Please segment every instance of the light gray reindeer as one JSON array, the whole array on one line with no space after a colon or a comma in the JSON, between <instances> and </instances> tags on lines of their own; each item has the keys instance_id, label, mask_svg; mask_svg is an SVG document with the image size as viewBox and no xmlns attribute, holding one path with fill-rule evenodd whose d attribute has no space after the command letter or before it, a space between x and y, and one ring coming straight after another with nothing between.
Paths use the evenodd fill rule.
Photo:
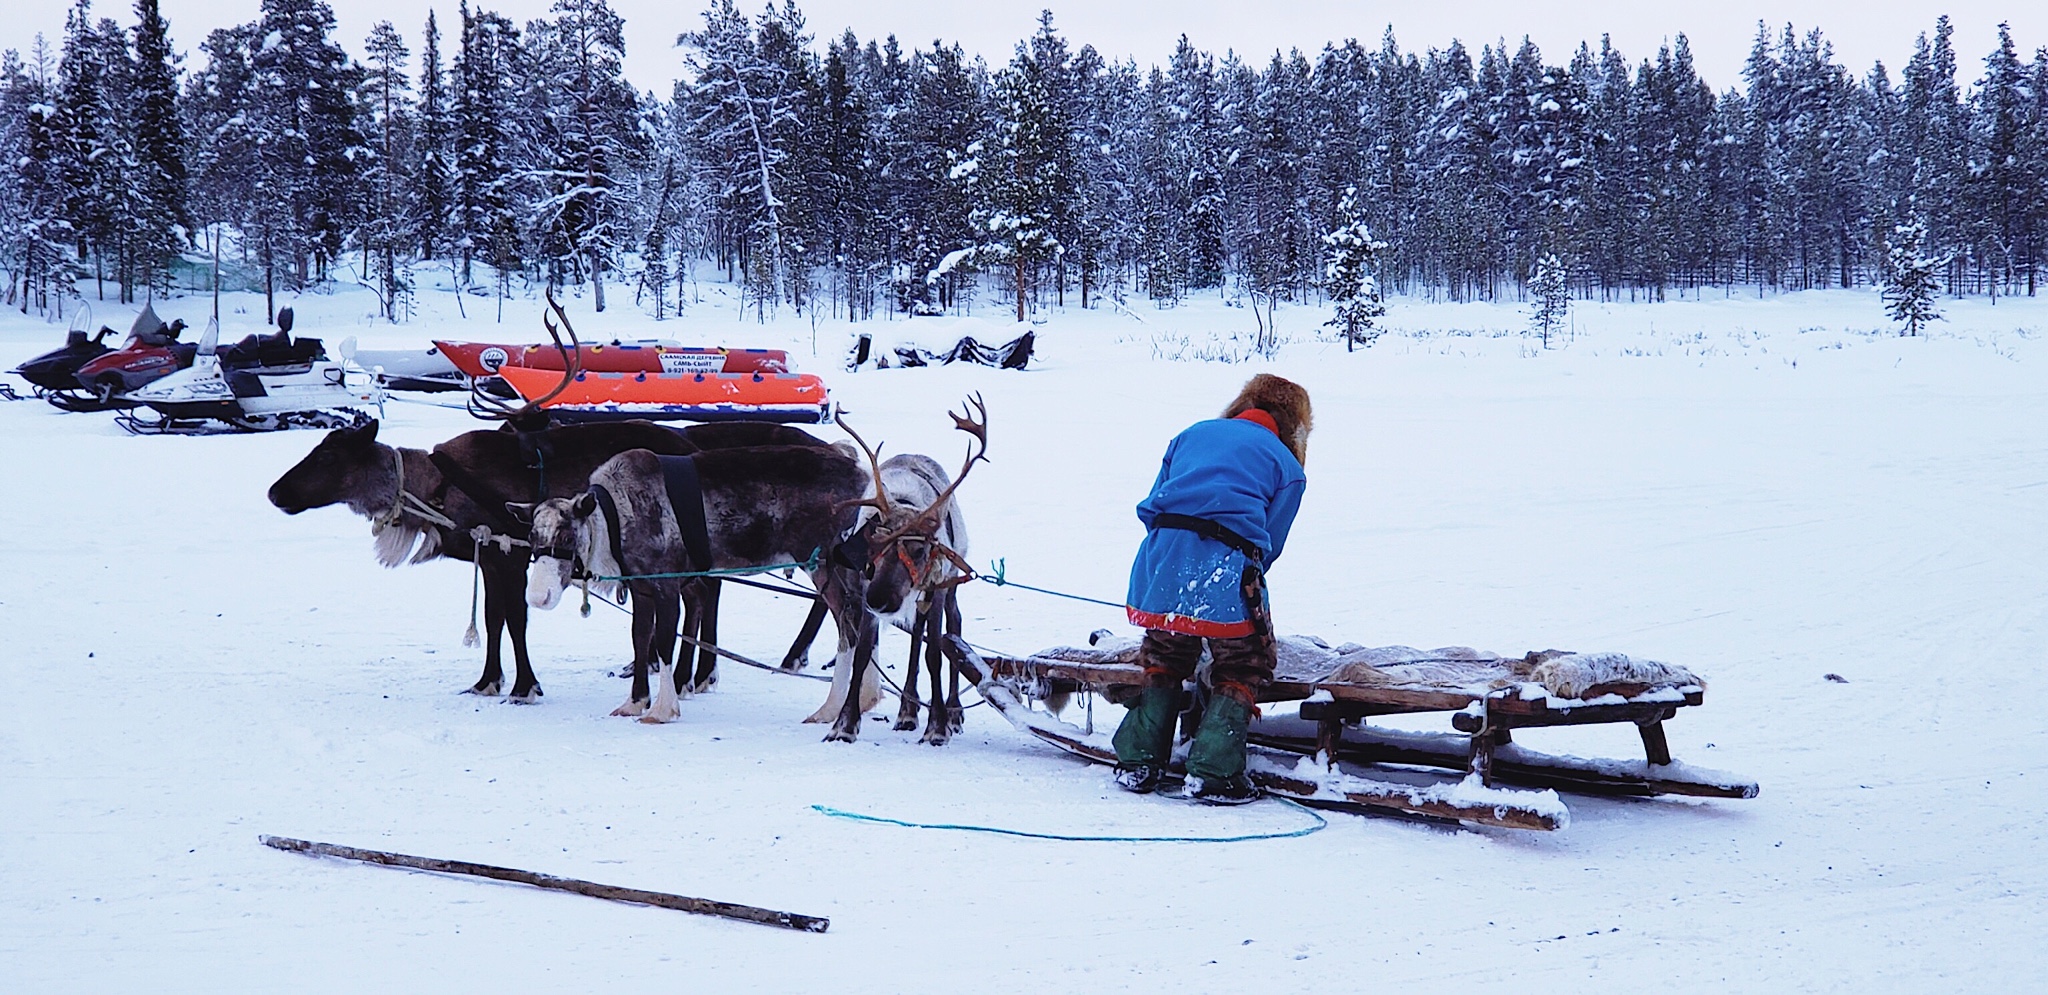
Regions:
<instances>
[{"instance_id":1,"label":"light gray reindeer","mask_svg":"<svg viewBox=\"0 0 2048 995\"><path fill-rule=\"evenodd\" d=\"M924 649L932 683L932 702L921 742L942 746L961 726L961 676L952 673L952 693L940 707L940 632L961 635L961 609L956 601L956 588L976 574L967 563L967 521L953 496L976 464L988 460L987 407L978 394L966 400L970 416L952 416L953 427L972 436L959 476L949 479L936 460L912 454L885 460L842 418L839 425L859 444L878 485L865 503L875 514L861 529L866 539L866 608L875 616L909 631L909 663L903 667L903 701L897 710L897 730L918 728L918 651ZM837 714L842 727L857 720L874 703L874 680L864 667L841 668L831 676L831 695L807 721L812 724ZM857 703L851 688L861 688Z\"/></svg>"},{"instance_id":2,"label":"light gray reindeer","mask_svg":"<svg viewBox=\"0 0 2048 995\"><path fill-rule=\"evenodd\" d=\"M966 525L957 499L950 497L952 480L938 462L924 455L900 454L876 463L877 452L867 451L880 483L878 491L890 510L878 512L877 529L902 534L893 554L876 559L865 602L878 618L910 633L911 643L895 729L903 732L917 727L919 654L924 652L932 691L927 723L919 742L943 746L962 725L958 671L952 671L951 694L941 700L941 633L961 634L962 620L956 597L957 586L973 575L963 567L968 550ZM828 700L805 722L827 722L843 710L851 678L850 669L838 668ZM879 667L867 671L858 708L863 714L879 700Z\"/></svg>"}]
</instances>

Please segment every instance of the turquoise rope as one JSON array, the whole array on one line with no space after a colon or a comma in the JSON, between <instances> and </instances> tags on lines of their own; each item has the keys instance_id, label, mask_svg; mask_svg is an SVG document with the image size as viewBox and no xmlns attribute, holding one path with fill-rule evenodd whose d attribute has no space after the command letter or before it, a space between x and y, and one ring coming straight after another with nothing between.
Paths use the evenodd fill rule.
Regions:
<instances>
[{"instance_id":1,"label":"turquoise rope","mask_svg":"<svg viewBox=\"0 0 2048 995\"><path fill-rule=\"evenodd\" d=\"M1006 559L998 559L991 564L991 574L977 574L975 579L982 580L999 587L1006 586L1015 587L1030 591L1121 609L1127 608L1123 603L1106 601L1032 586L1009 580L1005 576Z\"/></svg>"},{"instance_id":2,"label":"turquoise rope","mask_svg":"<svg viewBox=\"0 0 2048 995\"><path fill-rule=\"evenodd\" d=\"M1288 799L1275 797L1278 801L1306 813L1316 820L1315 825L1292 831L1219 837L1164 836L1153 837L1072 835L1041 833L995 827L955 824L936 824L912 822L845 811L819 804L810 806L813 810L830 817L910 828L977 832L1066 842L1162 842L1231 843L1303 837L1327 828L1328 822L1324 817L1308 807Z\"/></svg>"}]
</instances>

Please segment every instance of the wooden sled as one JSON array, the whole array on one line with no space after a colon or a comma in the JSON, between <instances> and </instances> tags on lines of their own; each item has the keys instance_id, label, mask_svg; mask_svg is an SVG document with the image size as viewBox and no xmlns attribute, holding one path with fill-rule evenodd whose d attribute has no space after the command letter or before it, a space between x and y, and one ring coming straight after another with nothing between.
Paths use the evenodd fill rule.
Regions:
<instances>
[{"instance_id":1,"label":"wooden sled","mask_svg":"<svg viewBox=\"0 0 2048 995\"><path fill-rule=\"evenodd\" d=\"M1308 802L1336 802L1368 809L1517 829L1554 830L1568 825L1569 813L1555 792L1645 796L1667 794L1748 799L1759 793L1755 782L1672 761L1661 723L1704 701L1701 684L1596 684L1564 699L1525 679L1546 662L1569 656L1552 650L1511 660L1461 649L1410 653L1403 664L1424 664L1472 681L1397 682L1403 667L1291 668L1284 652L1281 668L1261 696L1261 702L1301 701L1298 714L1259 719L1251 728L1250 776L1270 791ZM943 646L995 709L1019 729L1093 762L1115 763L1106 740L1030 708L1025 701L1064 691L1095 691L1144 682L1140 666L1081 649L1025 657L982 656L953 638ZM1598 760L1538 753L1511 741L1512 729L1615 722L1636 724L1645 748L1645 761ZM1363 723L1370 716L1451 711L1455 733L1412 733L1373 728ZM1462 771L1463 781L1416 778L1414 768ZM1341 768L1340 760L1357 766L1358 774Z\"/></svg>"}]
</instances>

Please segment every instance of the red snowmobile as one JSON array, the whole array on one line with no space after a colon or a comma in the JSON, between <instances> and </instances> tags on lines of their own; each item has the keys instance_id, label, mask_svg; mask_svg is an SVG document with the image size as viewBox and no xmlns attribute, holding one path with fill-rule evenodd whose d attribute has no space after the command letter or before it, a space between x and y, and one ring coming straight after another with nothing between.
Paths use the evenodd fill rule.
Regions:
<instances>
[{"instance_id":1,"label":"red snowmobile","mask_svg":"<svg viewBox=\"0 0 2048 995\"><path fill-rule=\"evenodd\" d=\"M177 340L186 326L182 318L165 325L147 303L131 328L129 338L123 347L92 359L80 367L74 375L78 385L77 389L53 390L46 395L52 404L67 411L82 412L135 408L135 402L125 400L121 395L192 365L198 345Z\"/></svg>"}]
</instances>

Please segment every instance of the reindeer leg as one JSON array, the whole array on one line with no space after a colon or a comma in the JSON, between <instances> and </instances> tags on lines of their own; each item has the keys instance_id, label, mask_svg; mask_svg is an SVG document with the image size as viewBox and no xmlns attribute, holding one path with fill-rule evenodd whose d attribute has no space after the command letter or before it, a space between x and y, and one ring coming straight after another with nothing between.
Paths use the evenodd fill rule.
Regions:
<instances>
[{"instance_id":1,"label":"reindeer leg","mask_svg":"<svg viewBox=\"0 0 2048 995\"><path fill-rule=\"evenodd\" d=\"M919 658L926 627L928 605L916 614L910 633L910 651L906 667L898 714L893 730L906 731L916 728L919 706L917 695ZM936 679L933 683L934 698L938 688Z\"/></svg>"},{"instance_id":2,"label":"reindeer leg","mask_svg":"<svg viewBox=\"0 0 2048 995\"><path fill-rule=\"evenodd\" d=\"M851 609L858 613L857 632L850 669L847 695L832 729L824 739L829 742L854 742L857 738L862 715L860 688L867 669L871 664L878 637L875 621L855 599Z\"/></svg>"},{"instance_id":3,"label":"reindeer leg","mask_svg":"<svg viewBox=\"0 0 2048 995\"><path fill-rule=\"evenodd\" d=\"M781 664L783 670L802 671L808 664L809 652L818 635L829 610L825 601L820 598L815 600L800 631Z\"/></svg>"},{"instance_id":4,"label":"reindeer leg","mask_svg":"<svg viewBox=\"0 0 2048 995\"><path fill-rule=\"evenodd\" d=\"M948 709L941 704L940 687L943 658L940 648L941 627L943 619L943 605L931 605L919 621L927 631L926 639L927 645L926 663L929 670L931 690L931 699L927 724L919 742L933 746L943 746L948 742L954 729Z\"/></svg>"},{"instance_id":5,"label":"reindeer leg","mask_svg":"<svg viewBox=\"0 0 2048 995\"><path fill-rule=\"evenodd\" d=\"M487 553L488 547L478 546L473 552L482 580L486 629L486 658L481 677L466 693L488 696L500 695L503 677L500 638L504 628L506 599L504 586L497 578L500 568L497 560ZM523 591L514 593L523 600Z\"/></svg>"},{"instance_id":6,"label":"reindeer leg","mask_svg":"<svg viewBox=\"0 0 2048 995\"><path fill-rule=\"evenodd\" d=\"M523 595L528 559L523 552L517 555L498 554L504 589L499 598L506 606L504 614L510 634L515 665L515 679L508 701L519 704L534 704L544 693L531 666L527 641L529 609Z\"/></svg>"},{"instance_id":7,"label":"reindeer leg","mask_svg":"<svg viewBox=\"0 0 2048 995\"><path fill-rule=\"evenodd\" d=\"M632 684L627 701L612 712L614 716L628 717L641 715L646 711L649 698L649 659L652 655L655 618L654 593L647 585L637 583L631 586L633 649Z\"/></svg>"},{"instance_id":8,"label":"reindeer leg","mask_svg":"<svg viewBox=\"0 0 2048 995\"><path fill-rule=\"evenodd\" d=\"M678 695L684 674L679 667L676 636L678 619L685 598L695 602L694 593L684 593L690 589L663 584L661 594L655 601L652 641L654 672L651 683L654 690L654 701L639 721L646 723L662 723L672 721L679 716ZM686 665L689 658L685 653L680 662Z\"/></svg>"},{"instance_id":9,"label":"reindeer leg","mask_svg":"<svg viewBox=\"0 0 2048 995\"><path fill-rule=\"evenodd\" d=\"M700 613L700 634L696 637L704 643L715 646L718 641L718 618L722 587L717 579L708 579L702 583L703 603ZM717 684L717 656L713 650L701 647L693 647L697 661L693 685L696 692L708 692Z\"/></svg>"},{"instance_id":10,"label":"reindeer leg","mask_svg":"<svg viewBox=\"0 0 2048 995\"><path fill-rule=\"evenodd\" d=\"M960 699L961 677L958 666L949 661L950 687L948 699L948 722L950 732L956 733L964 729L964 710ZM957 602L957 587L944 593L945 624L947 633L956 636L962 635L964 627L962 614ZM939 642L935 635L933 643Z\"/></svg>"}]
</instances>

